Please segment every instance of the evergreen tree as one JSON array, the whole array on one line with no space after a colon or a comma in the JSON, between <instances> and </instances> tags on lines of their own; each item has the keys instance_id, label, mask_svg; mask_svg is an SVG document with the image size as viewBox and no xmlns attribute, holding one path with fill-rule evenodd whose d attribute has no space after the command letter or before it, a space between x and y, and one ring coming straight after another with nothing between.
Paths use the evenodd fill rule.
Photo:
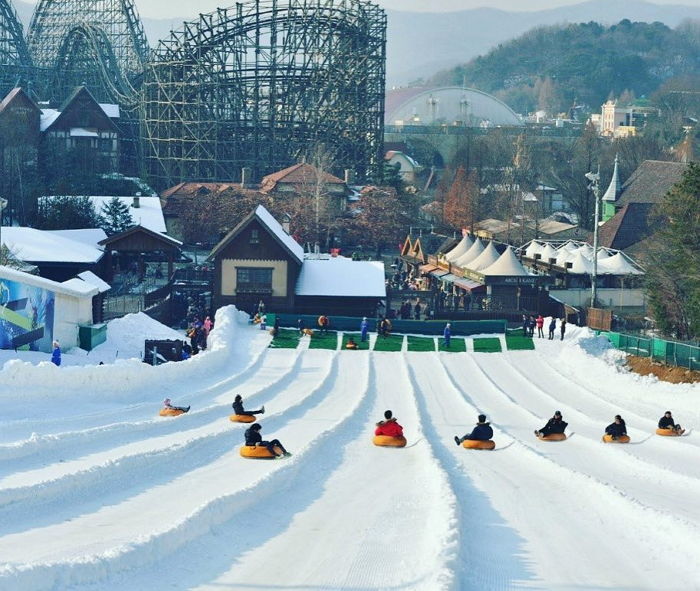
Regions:
<instances>
[{"instance_id":1,"label":"evergreen tree","mask_svg":"<svg viewBox=\"0 0 700 591\"><path fill-rule=\"evenodd\" d=\"M38 229L47 230L98 228L101 224L101 220L88 196L56 196L55 197L45 198L39 200L35 224Z\"/></svg>"},{"instance_id":2,"label":"evergreen tree","mask_svg":"<svg viewBox=\"0 0 700 591\"><path fill-rule=\"evenodd\" d=\"M102 208L102 221L101 226L107 234L109 236L120 233L128 229L134 225L133 220L129 211L129 206L120 200L118 197L114 196Z\"/></svg>"},{"instance_id":3,"label":"evergreen tree","mask_svg":"<svg viewBox=\"0 0 700 591\"><path fill-rule=\"evenodd\" d=\"M656 245L647 269L647 284L650 306L657 324L665 334L684 340L697 338L700 334L700 164L691 163L680 182L674 185L654 211L655 222L662 225L661 230L655 235Z\"/></svg>"}]
</instances>

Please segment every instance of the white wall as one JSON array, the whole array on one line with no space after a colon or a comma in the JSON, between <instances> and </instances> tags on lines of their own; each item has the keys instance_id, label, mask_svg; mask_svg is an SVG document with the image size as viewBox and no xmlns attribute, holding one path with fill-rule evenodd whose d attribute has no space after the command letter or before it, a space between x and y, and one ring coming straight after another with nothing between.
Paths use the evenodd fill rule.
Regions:
<instances>
[{"instance_id":1,"label":"white wall","mask_svg":"<svg viewBox=\"0 0 700 591\"><path fill-rule=\"evenodd\" d=\"M597 293L598 300L607 307L646 307L646 302L645 290L638 288L629 289L609 288L598 288ZM591 291L590 288L583 289L550 290L551 296L565 303L575 307L589 307L591 298Z\"/></svg>"},{"instance_id":2,"label":"white wall","mask_svg":"<svg viewBox=\"0 0 700 591\"><path fill-rule=\"evenodd\" d=\"M63 350L79 346L79 339L78 330L80 325L89 324L93 324L92 307L92 297L77 297L59 293L56 293L55 300L54 325L54 338L59 340Z\"/></svg>"}]
</instances>

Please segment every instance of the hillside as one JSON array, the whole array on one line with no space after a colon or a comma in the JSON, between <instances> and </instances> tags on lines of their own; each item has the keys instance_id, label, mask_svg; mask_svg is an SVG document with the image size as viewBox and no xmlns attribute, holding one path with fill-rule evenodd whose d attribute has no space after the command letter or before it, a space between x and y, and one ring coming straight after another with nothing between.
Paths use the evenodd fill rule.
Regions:
<instances>
[{"instance_id":1,"label":"hillside","mask_svg":"<svg viewBox=\"0 0 700 591\"><path fill-rule=\"evenodd\" d=\"M661 23L630 22L626 19L608 28L593 22L579 24L539 27L472 60L465 64L437 74L430 81L440 85L465 84L496 95L519 112L527 112L539 108L562 111L574 101L596 107L612 93L617 96L630 89L637 97L651 94L664 82L670 78L700 75L700 44L698 40L698 25L687 23L673 30Z\"/></svg>"}]
</instances>

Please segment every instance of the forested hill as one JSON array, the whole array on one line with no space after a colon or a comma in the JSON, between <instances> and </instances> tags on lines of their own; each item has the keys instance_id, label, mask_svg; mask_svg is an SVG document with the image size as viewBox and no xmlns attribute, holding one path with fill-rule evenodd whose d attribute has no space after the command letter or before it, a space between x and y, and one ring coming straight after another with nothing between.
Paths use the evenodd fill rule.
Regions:
<instances>
[{"instance_id":1,"label":"forested hill","mask_svg":"<svg viewBox=\"0 0 700 591\"><path fill-rule=\"evenodd\" d=\"M541 107L549 110L565 110L576 100L596 110L612 93L617 97L627 89L637 97L650 95L669 79L695 77L700 81L700 21L686 21L674 30L661 23L631 22L626 19L610 27L593 23L538 27L511 41L503 44L463 65L436 74L430 82L441 85L468 85L496 95L521 114Z\"/></svg>"}]
</instances>

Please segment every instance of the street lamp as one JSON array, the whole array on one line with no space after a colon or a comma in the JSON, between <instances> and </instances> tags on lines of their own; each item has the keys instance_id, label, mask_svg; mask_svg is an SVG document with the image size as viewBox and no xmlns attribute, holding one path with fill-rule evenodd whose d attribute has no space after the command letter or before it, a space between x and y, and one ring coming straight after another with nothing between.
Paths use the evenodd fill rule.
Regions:
<instances>
[{"instance_id":1,"label":"street lamp","mask_svg":"<svg viewBox=\"0 0 700 591\"><path fill-rule=\"evenodd\" d=\"M588 188L593 191L595 199L594 219L593 244L593 271L591 277L591 307L594 308L596 304L597 294L597 266L598 244L598 232L599 228L598 223L599 219L600 197L599 181L600 179L600 165L597 173L589 172L584 175L590 182Z\"/></svg>"}]
</instances>

